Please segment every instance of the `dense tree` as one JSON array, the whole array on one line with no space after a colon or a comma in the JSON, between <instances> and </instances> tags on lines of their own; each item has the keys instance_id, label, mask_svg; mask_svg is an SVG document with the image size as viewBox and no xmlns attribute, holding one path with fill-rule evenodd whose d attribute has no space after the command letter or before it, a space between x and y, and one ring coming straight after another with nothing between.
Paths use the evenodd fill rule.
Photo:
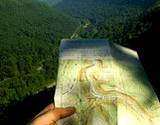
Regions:
<instances>
[{"instance_id":1,"label":"dense tree","mask_svg":"<svg viewBox=\"0 0 160 125\"><path fill-rule=\"evenodd\" d=\"M93 23L95 24L102 23L109 17L113 16L117 16L121 15L125 16L127 13L131 13L133 15L131 16L137 15L137 11L141 12L149 6L151 6L154 2L156 0L63 0L59 1L56 5L54 2L56 0L49 1L51 0L43 0L46 1L50 4L54 3L52 5L63 11L75 17L86 19L88 19Z\"/></svg>"},{"instance_id":2,"label":"dense tree","mask_svg":"<svg viewBox=\"0 0 160 125\"><path fill-rule=\"evenodd\" d=\"M63 38L106 38L112 41L128 46L131 40L137 37L148 29L151 25L149 21L144 21L143 18L151 5L155 2L152 0L0 0L0 112L2 107L5 107L14 102L22 100L27 96L36 94L46 88L47 86L55 81L57 76L58 61L59 41ZM159 10L159 0L150 11L155 11ZM45 4L45 1L49 3L49 5ZM54 6L50 6L52 1ZM72 15L70 17L66 14Z\"/></svg>"},{"instance_id":3,"label":"dense tree","mask_svg":"<svg viewBox=\"0 0 160 125\"><path fill-rule=\"evenodd\" d=\"M70 37L79 24L79 21L67 15L60 12L52 7L49 6L36 0L0 0L0 96L0 107L5 107L13 101L18 101L29 95L33 95L42 90L54 81L56 80L57 69L58 59L58 53L59 43L62 38Z\"/></svg>"},{"instance_id":4,"label":"dense tree","mask_svg":"<svg viewBox=\"0 0 160 125\"><path fill-rule=\"evenodd\" d=\"M64 0L55 5L57 8L65 12L70 14L75 17L81 18L85 20L87 19L86 23L77 30L73 38L104 38L113 41L122 45L129 46L131 40L136 38L141 34L150 28L151 24L148 20L148 22L143 20L143 19L148 12L148 9L153 5L155 1L153 0L142 0L144 1L138 0L133 0L135 1L129 0L111 0L113 1L107 0L108 1L102 0L89 0L85 1L77 0L78 1L70 0L64 1L66 0ZM88 22L89 19L89 24Z\"/></svg>"}]
</instances>

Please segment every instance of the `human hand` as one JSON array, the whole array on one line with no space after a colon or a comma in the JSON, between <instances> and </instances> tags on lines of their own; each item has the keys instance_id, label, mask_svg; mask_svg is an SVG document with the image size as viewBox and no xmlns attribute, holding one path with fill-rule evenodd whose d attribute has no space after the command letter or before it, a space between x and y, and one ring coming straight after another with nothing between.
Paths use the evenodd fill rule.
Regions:
<instances>
[{"instance_id":1,"label":"human hand","mask_svg":"<svg viewBox=\"0 0 160 125\"><path fill-rule=\"evenodd\" d=\"M30 123L29 125L56 125L56 122L61 119L66 117L70 116L75 113L76 109L74 107L60 108L54 108L56 107L52 104L49 105L42 110L38 115L36 115Z\"/></svg>"}]
</instances>

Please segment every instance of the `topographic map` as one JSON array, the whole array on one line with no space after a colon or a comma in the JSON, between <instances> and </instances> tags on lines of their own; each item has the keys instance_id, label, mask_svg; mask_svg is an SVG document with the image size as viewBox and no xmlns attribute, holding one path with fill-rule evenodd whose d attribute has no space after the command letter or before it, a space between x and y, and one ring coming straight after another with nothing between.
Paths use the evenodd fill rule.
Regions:
<instances>
[{"instance_id":1,"label":"topographic map","mask_svg":"<svg viewBox=\"0 0 160 125\"><path fill-rule=\"evenodd\" d=\"M55 105L58 107L75 106L77 110L76 114L72 116L59 121L57 125L160 125L160 103L149 82L136 52L127 48L118 45L103 39L87 40L70 40L64 39L61 43L59 61L59 67L57 84L55 96Z\"/></svg>"}]
</instances>

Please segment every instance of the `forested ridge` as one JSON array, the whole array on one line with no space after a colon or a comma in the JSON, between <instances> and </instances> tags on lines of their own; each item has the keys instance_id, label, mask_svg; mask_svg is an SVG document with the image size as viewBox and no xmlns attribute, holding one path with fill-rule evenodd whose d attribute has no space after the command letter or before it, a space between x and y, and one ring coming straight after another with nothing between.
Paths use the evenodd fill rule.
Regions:
<instances>
[{"instance_id":1,"label":"forested ridge","mask_svg":"<svg viewBox=\"0 0 160 125\"><path fill-rule=\"evenodd\" d=\"M75 17L89 19L92 23L97 24L106 20L106 19L110 17L124 15L122 16L133 15L131 16L137 15L149 6L151 6L154 2L154 0L63 0L61 1L60 1L56 4L53 3L53 5L62 11L71 15ZM49 3L52 3L55 0L52 0L52 2L50 0ZM42 0L44 1L48 1L49 0Z\"/></svg>"},{"instance_id":2,"label":"forested ridge","mask_svg":"<svg viewBox=\"0 0 160 125\"><path fill-rule=\"evenodd\" d=\"M152 29L152 18L158 23L157 16L151 16L160 12L160 4L159 0L155 1L156 0L0 0L0 122L3 121L2 112L7 106L17 102L21 102L26 97L34 95L45 89L49 85L56 81L58 64L58 53L60 40L63 38L71 38L75 39L80 38L105 38L125 46L130 47L133 41L142 42L137 40L142 34ZM143 44L140 49L144 48Z\"/></svg>"},{"instance_id":3,"label":"forested ridge","mask_svg":"<svg viewBox=\"0 0 160 125\"><path fill-rule=\"evenodd\" d=\"M57 11L57 10L35 0L0 0L0 107L5 107L12 102L20 101L26 96L35 94L44 89L46 86L55 82L57 73L58 53L59 41L63 38L67 38L71 36L71 35L79 24L79 21Z\"/></svg>"},{"instance_id":4,"label":"forested ridge","mask_svg":"<svg viewBox=\"0 0 160 125\"><path fill-rule=\"evenodd\" d=\"M54 4L54 0L50 1L51 0L41 0L47 2L54 7L58 8L61 11L65 13L69 14L74 17L82 20L86 20L82 26L78 29L73 38L106 38L117 43L127 46L129 46L129 41L132 39L136 38L150 27L150 22L144 21L144 16L148 13L148 9L154 5L155 1L156 0L75 0L61 0L55 3Z\"/></svg>"}]
</instances>

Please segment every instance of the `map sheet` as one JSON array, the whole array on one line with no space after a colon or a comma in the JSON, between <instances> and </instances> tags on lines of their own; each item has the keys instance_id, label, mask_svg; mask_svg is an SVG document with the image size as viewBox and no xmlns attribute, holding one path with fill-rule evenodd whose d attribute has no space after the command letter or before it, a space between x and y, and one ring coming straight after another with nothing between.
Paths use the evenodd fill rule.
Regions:
<instances>
[{"instance_id":1,"label":"map sheet","mask_svg":"<svg viewBox=\"0 0 160 125\"><path fill-rule=\"evenodd\" d=\"M72 116L59 121L57 125L160 125L160 103L149 82L136 52L132 50L113 43L108 41L104 39L79 40L75 40L63 39L60 47L59 64L58 77L55 96L55 105L58 107L63 107L72 106L76 107L77 112Z\"/></svg>"}]
</instances>

